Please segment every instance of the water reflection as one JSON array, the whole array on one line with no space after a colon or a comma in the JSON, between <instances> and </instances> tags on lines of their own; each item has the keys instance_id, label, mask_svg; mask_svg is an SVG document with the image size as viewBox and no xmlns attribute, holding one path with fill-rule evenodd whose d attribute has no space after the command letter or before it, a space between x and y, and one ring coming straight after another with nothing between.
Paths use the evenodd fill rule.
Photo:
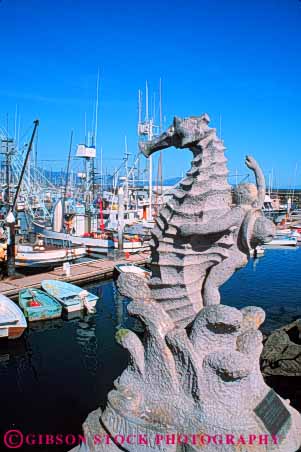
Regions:
<instances>
[{"instance_id":1,"label":"water reflection","mask_svg":"<svg viewBox=\"0 0 301 452\"><path fill-rule=\"evenodd\" d=\"M87 315L81 320L77 323L76 334L76 338L77 342L80 346L83 358L83 362L88 371L90 375L95 376L97 371L98 363L98 354L97 356L98 343L96 335L96 320L95 316L91 315Z\"/></svg>"},{"instance_id":2,"label":"water reflection","mask_svg":"<svg viewBox=\"0 0 301 452\"><path fill-rule=\"evenodd\" d=\"M60 319L31 323L23 336L18 340L11 341L4 339L0 341L0 376L1 380L0 405L5 408L5 414L2 418L0 429L18 428L25 431L79 433L83 421L89 412L106 403L107 392L112 389L112 383L127 365L128 353L115 342L115 331L121 327L130 329L136 332L143 332L143 327L140 321L130 316L127 311L128 300L120 295L112 281L90 285L85 288L99 296L95 314L88 315L83 312L76 312L65 315ZM301 316L300 294L301 290L301 249L295 250L266 250L265 255L250 261L247 267L237 272L222 288L222 303L241 308L247 305L261 306L267 312L266 330L276 328ZM68 448L55 448L59 450L68 450Z\"/></svg>"},{"instance_id":3,"label":"water reflection","mask_svg":"<svg viewBox=\"0 0 301 452\"><path fill-rule=\"evenodd\" d=\"M5 340L2 342L1 340L0 355L0 373L3 368L7 367L8 363L13 360L18 356L26 355L27 349L25 336L24 336L20 338L20 339L12 341Z\"/></svg>"},{"instance_id":4,"label":"water reflection","mask_svg":"<svg viewBox=\"0 0 301 452\"><path fill-rule=\"evenodd\" d=\"M129 315L127 307L130 302L130 300L121 295L118 290L115 283L113 283L113 290L115 306L116 314L116 329L123 328L127 328L134 331L138 333L143 333L144 329L143 323L139 319Z\"/></svg>"},{"instance_id":5,"label":"water reflection","mask_svg":"<svg viewBox=\"0 0 301 452\"><path fill-rule=\"evenodd\" d=\"M256 272L258 264L260 263L260 257L258 257L254 258L256 257L252 258L252 268L254 272Z\"/></svg>"}]
</instances>

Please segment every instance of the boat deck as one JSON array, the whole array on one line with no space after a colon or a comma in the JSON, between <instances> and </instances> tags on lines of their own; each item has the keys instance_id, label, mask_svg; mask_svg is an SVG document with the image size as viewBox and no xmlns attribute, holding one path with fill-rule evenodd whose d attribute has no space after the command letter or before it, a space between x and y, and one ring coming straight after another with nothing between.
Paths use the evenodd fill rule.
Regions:
<instances>
[{"instance_id":1,"label":"boat deck","mask_svg":"<svg viewBox=\"0 0 301 452\"><path fill-rule=\"evenodd\" d=\"M36 288L41 288L41 281L45 279L54 279L77 284L81 284L108 279L113 276L114 267L116 264L127 263L133 263L138 265L142 265L148 263L150 254L147 252L135 254L126 259L122 257L118 259L108 259L101 258L76 264L70 264L70 276L66 276L63 267L58 267L54 270L33 275L30 275L15 279L7 279L0 282L0 293L12 299L17 299L19 291L25 287Z\"/></svg>"}]
</instances>

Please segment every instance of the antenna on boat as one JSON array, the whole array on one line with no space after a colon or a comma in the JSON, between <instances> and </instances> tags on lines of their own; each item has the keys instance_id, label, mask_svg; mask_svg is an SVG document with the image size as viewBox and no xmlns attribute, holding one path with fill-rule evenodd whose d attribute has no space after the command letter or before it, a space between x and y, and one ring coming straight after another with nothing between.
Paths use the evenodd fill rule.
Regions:
<instances>
[{"instance_id":1,"label":"antenna on boat","mask_svg":"<svg viewBox=\"0 0 301 452\"><path fill-rule=\"evenodd\" d=\"M149 115L149 88L148 81L146 81L145 86L146 93L145 94L145 118L142 122L142 94L140 90L138 90L138 133L139 137L144 137L150 142L158 132L161 133L163 128L162 96L162 80L160 77L159 82L159 126L154 123L154 119L156 114L156 104L155 93L152 99L152 106L153 114L151 118ZM149 197L148 220L152 220L152 193L153 189L152 184L153 174L153 163L152 156L150 156L148 162L148 173L149 177L148 184ZM160 171L161 185L163 185L162 166L162 155L160 155L160 165L161 169Z\"/></svg>"},{"instance_id":2,"label":"antenna on boat","mask_svg":"<svg viewBox=\"0 0 301 452\"><path fill-rule=\"evenodd\" d=\"M64 225L65 205L65 202L67 193L69 178L70 165L72 148L73 138L73 130L71 131L70 140L69 149L67 167L66 178L65 183L63 199L62 206L62 231L63 233Z\"/></svg>"},{"instance_id":3,"label":"antenna on boat","mask_svg":"<svg viewBox=\"0 0 301 452\"><path fill-rule=\"evenodd\" d=\"M97 145L97 141L98 123L98 117L99 99L99 86L100 72L98 67L97 83L96 88L96 97L95 116L95 121L94 140L94 144L96 150Z\"/></svg>"},{"instance_id":4,"label":"antenna on boat","mask_svg":"<svg viewBox=\"0 0 301 452\"><path fill-rule=\"evenodd\" d=\"M156 121L156 94L154 90L153 95L153 114L152 117L154 125Z\"/></svg>"},{"instance_id":5,"label":"antenna on boat","mask_svg":"<svg viewBox=\"0 0 301 452\"><path fill-rule=\"evenodd\" d=\"M149 141L151 141L153 137L153 121L149 119L149 107L148 109L149 102L148 83L146 80L146 117L145 117L147 128L147 136ZM152 166L153 161L152 160L152 156L150 156L149 159L149 205L148 216L148 220L152 220L152 176L153 170Z\"/></svg>"},{"instance_id":6,"label":"antenna on boat","mask_svg":"<svg viewBox=\"0 0 301 452\"><path fill-rule=\"evenodd\" d=\"M17 146L19 150L20 142L20 135L21 121L21 117L19 114L18 124L17 139Z\"/></svg>"},{"instance_id":7,"label":"antenna on boat","mask_svg":"<svg viewBox=\"0 0 301 452\"><path fill-rule=\"evenodd\" d=\"M148 121L149 117L149 111L148 107L149 101L148 86L148 82L146 79L146 89L145 98L146 96L145 104L146 102L145 109L145 120Z\"/></svg>"},{"instance_id":8,"label":"antenna on boat","mask_svg":"<svg viewBox=\"0 0 301 452\"><path fill-rule=\"evenodd\" d=\"M159 83L159 129L159 133L162 134L163 130L163 116L162 97L162 79L160 76ZM159 160L159 166L158 171L160 176L161 190L161 198L163 195L163 160L162 151L160 151ZM159 169L160 167L160 171L159 173Z\"/></svg>"},{"instance_id":9,"label":"antenna on boat","mask_svg":"<svg viewBox=\"0 0 301 452\"><path fill-rule=\"evenodd\" d=\"M163 161L162 156L162 151L160 151L158 162L157 173L156 189L155 202L154 201L155 207L155 211L154 215L157 216L159 207L159 191L162 198L163 190L163 182L162 161ZM162 80L160 76L159 83L159 127L157 126L157 130L159 130L159 134L161 134L163 130L163 125L162 104Z\"/></svg>"},{"instance_id":10,"label":"antenna on boat","mask_svg":"<svg viewBox=\"0 0 301 452\"><path fill-rule=\"evenodd\" d=\"M128 157L129 157L127 141L127 137L125 134L125 170L126 174L125 187L125 196L126 210L128 210L128 198L129 194L128 179Z\"/></svg>"},{"instance_id":11,"label":"antenna on boat","mask_svg":"<svg viewBox=\"0 0 301 452\"><path fill-rule=\"evenodd\" d=\"M17 126L18 110L18 106L16 103L15 115L14 130L14 141L16 144L17 138Z\"/></svg>"},{"instance_id":12,"label":"antenna on boat","mask_svg":"<svg viewBox=\"0 0 301 452\"><path fill-rule=\"evenodd\" d=\"M101 145L100 147L100 180L101 194L103 191L103 150Z\"/></svg>"},{"instance_id":13,"label":"antenna on boat","mask_svg":"<svg viewBox=\"0 0 301 452\"><path fill-rule=\"evenodd\" d=\"M142 94L140 89L138 89L138 134L139 132L139 126L142 122Z\"/></svg>"},{"instance_id":14,"label":"antenna on boat","mask_svg":"<svg viewBox=\"0 0 301 452\"><path fill-rule=\"evenodd\" d=\"M159 83L159 112L160 130L160 134L162 133L163 127L163 122L162 105L162 79L160 76Z\"/></svg>"},{"instance_id":15,"label":"antenna on boat","mask_svg":"<svg viewBox=\"0 0 301 452\"><path fill-rule=\"evenodd\" d=\"M292 202L294 202L294 197L295 191L296 181L297 175L298 163L296 162L294 174L294 180L292 194Z\"/></svg>"},{"instance_id":16,"label":"antenna on boat","mask_svg":"<svg viewBox=\"0 0 301 452\"><path fill-rule=\"evenodd\" d=\"M94 139L92 145L95 149L95 157L97 154L97 144L98 124L98 120L99 100L99 88L100 72L98 67L97 81L96 86L96 95L95 114L94 135ZM94 160L93 158L91 163L92 193L92 200L94 200L95 192L95 169Z\"/></svg>"}]
</instances>

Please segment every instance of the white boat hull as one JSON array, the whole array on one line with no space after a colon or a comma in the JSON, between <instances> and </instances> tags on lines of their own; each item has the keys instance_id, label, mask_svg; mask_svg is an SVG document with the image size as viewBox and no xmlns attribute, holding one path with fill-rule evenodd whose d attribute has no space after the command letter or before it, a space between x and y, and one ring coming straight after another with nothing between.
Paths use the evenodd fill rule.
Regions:
<instances>
[{"instance_id":1,"label":"white boat hull","mask_svg":"<svg viewBox=\"0 0 301 452\"><path fill-rule=\"evenodd\" d=\"M11 300L4 295L0 294L0 338L5 337L9 339L15 339L20 337L23 333L27 326L27 323L24 315L20 308Z\"/></svg>"},{"instance_id":2,"label":"white boat hull","mask_svg":"<svg viewBox=\"0 0 301 452\"><path fill-rule=\"evenodd\" d=\"M267 243L265 243L265 246L297 246L297 238L293 237L288 237L290 238L275 238L271 241Z\"/></svg>"},{"instance_id":3,"label":"white boat hull","mask_svg":"<svg viewBox=\"0 0 301 452\"><path fill-rule=\"evenodd\" d=\"M18 251L15 258L15 262L17 267L32 267L49 266L75 260L85 256L86 254L86 247L78 247L72 249L60 248L51 250L39 251L32 250L24 251Z\"/></svg>"},{"instance_id":4,"label":"white boat hull","mask_svg":"<svg viewBox=\"0 0 301 452\"><path fill-rule=\"evenodd\" d=\"M118 249L118 242L114 240L88 237L79 237L68 234L63 233L55 232L40 225L34 222L35 231L43 236L59 241L71 242L73 244L82 245L86 246L88 254L107 254L109 250ZM150 249L148 243L143 243L142 241L130 240L125 240L123 246L123 251L127 252L134 253Z\"/></svg>"},{"instance_id":5,"label":"white boat hull","mask_svg":"<svg viewBox=\"0 0 301 452\"><path fill-rule=\"evenodd\" d=\"M290 234L292 232L291 229L287 228L285 229L277 229L277 236L286 236Z\"/></svg>"},{"instance_id":6,"label":"white boat hull","mask_svg":"<svg viewBox=\"0 0 301 452\"><path fill-rule=\"evenodd\" d=\"M63 307L64 311L68 313L81 311L82 310L86 309L87 308L83 305L79 303L78 304L70 305L71 306L63 305ZM96 301L87 302L89 309L91 309L95 308L97 300L94 300Z\"/></svg>"}]
</instances>

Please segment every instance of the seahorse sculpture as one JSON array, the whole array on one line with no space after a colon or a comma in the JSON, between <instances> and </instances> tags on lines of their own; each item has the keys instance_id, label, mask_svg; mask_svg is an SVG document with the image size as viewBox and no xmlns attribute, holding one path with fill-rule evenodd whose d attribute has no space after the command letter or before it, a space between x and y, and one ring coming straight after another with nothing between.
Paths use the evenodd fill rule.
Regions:
<instances>
[{"instance_id":1,"label":"seahorse sculpture","mask_svg":"<svg viewBox=\"0 0 301 452\"><path fill-rule=\"evenodd\" d=\"M272 236L274 231L273 224L264 218L260 210L265 191L263 174L254 159L247 157L246 163L255 173L257 186L248 183L239 186L235 194L235 206L231 206L231 189L227 182L227 170L223 144L216 136L215 130L208 127L209 117L205 115L181 120L176 118L172 127L154 142L143 144L145 154L173 145L180 148L189 147L194 155L192 167L173 194L172 198L160 212L153 232L152 255L152 277L150 283L132 274L120 274L117 286L132 300L128 307L129 314L139 318L145 326L143 338L128 330L120 329L115 338L130 354L128 366L116 380L103 412L99 409L90 414L83 426L84 433L87 443L73 450L83 452L198 452L206 448L206 452L233 452L249 450L268 452L295 452L301 445L301 416L287 400L283 400L266 385L260 372L259 361L262 350L262 334L258 329L265 318L264 310L254 307L246 307L241 310L220 304L219 286L230 277L235 269L245 264L250 248ZM261 436L269 437L268 443L261 444ZM229 435L232 442L226 442Z\"/></svg>"},{"instance_id":2,"label":"seahorse sculpture","mask_svg":"<svg viewBox=\"0 0 301 452\"><path fill-rule=\"evenodd\" d=\"M260 210L264 201L265 191L264 177L256 161L251 157L246 158L246 165L254 171L257 185L247 184L239 186L236 195L236 207L233 208L231 188L227 180L228 173L223 142L217 137L215 129L209 127L209 116L205 114L200 116L182 119L175 117L173 124L166 132L151 142L140 142L140 149L147 157L156 151L173 146L177 148L189 148L193 154L192 166L187 175L171 193L172 197L160 211L152 234L151 249L151 261L152 277L149 285L152 299L159 303L176 323L185 326L191 322L203 306L220 303L219 286L225 282L236 269L245 265L251 248L273 237L274 227L272 223L264 218Z\"/></svg>"}]
</instances>

